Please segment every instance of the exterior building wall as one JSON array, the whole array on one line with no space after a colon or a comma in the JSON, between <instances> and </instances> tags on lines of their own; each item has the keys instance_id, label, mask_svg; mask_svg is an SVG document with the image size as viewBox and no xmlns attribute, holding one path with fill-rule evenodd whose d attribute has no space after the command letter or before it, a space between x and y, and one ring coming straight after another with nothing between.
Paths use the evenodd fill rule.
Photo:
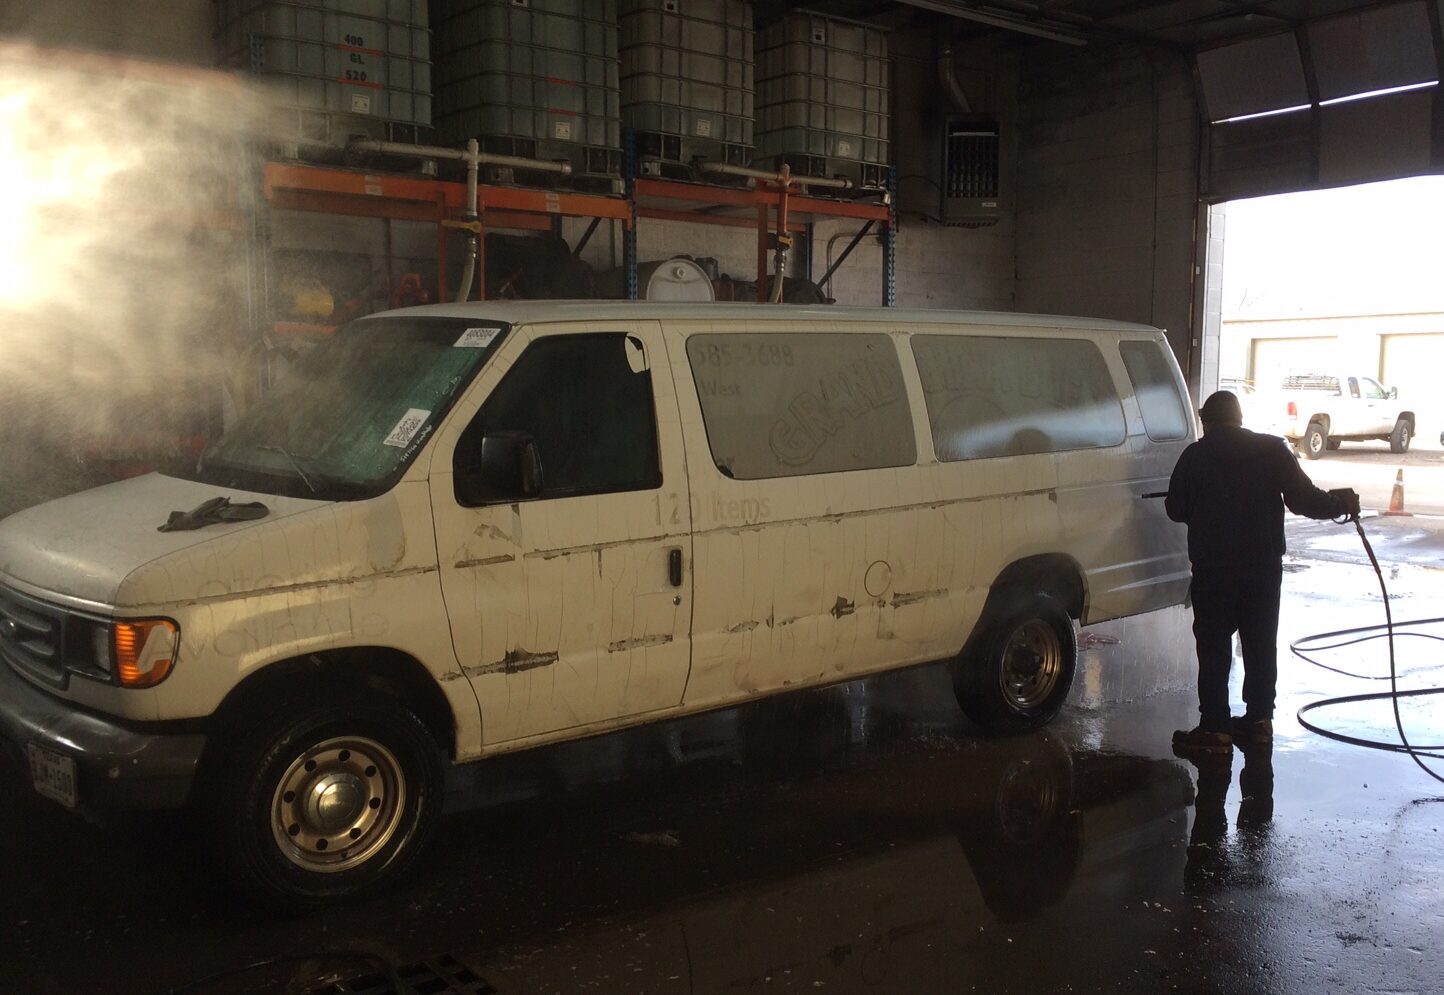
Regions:
<instances>
[{"instance_id":1,"label":"exterior building wall","mask_svg":"<svg viewBox=\"0 0 1444 995\"><path fill-rule=\"evenodd\" d=\"M1256 341L1265 340L1298 339L1333 339L1333 348L1322 354L1314 350L1300 349L1299 362L1306 365L1312 362L1325 366L1345 368L1376 377L1384 376L1384 344L1386 337L1397 335L1444 335L1444 312L1418 312L1414 313L1256 319L1225 319L1223 323L1220 371L1221 376L1252 379L1257 371L1252 366Z\"/></svg>"},{"instance_id":2,"label":"exterior building wall","mask_svg":"<svg viewBox=\"0 0 1444 995\"><path fill-rule=\"evenodd\" d=\"M1430 447L1444 424L1444 393L1438 389L1439 371L1444 368L1444 311L1406 313L1235 320L1224 321L1222 339L1223 355L1222 376L1256 381L1256 387L1264 392L1278 385L1272 382L1281 360L1292 365L1295 372L1337 371L1371 377L1398 391L1399 400L1416 413L1416 442ZM1267 370L1258 368L1266 356Z\"/></svg>"}]
</instances>

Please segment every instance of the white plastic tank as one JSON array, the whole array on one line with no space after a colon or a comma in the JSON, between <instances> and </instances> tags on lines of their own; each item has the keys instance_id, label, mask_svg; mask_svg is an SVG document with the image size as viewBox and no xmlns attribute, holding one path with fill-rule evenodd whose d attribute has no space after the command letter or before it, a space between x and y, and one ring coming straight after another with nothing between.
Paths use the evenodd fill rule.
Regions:
<instances>
[{"instance_id":1,"label":"white plastic tank","mask_svg":"<svg viewBox=\"0 0 1444 995\"><path fill-rule=\"evenodd\" d=\"M638 264L638 300L677 302L711 302L715 300L713 284L706 270L691 258L681 256L646 262ZM625 297L625 270L617 268L599 275L594 284L597 296L606 299L620 299Z\"/></svg>"},{"instance_id":2,"label":"white plastic tank","mask_svg":"<svg viewBox=\"0 0 1444 995\"><path fill-rule=\"evenodd\" d=\"M641 264L638 269L638 297L644 300L674 302L710 302L715 299L712 283L705 270L693 260L683 257L674 257L669 259Z\"/></svg>"}]
</instances>

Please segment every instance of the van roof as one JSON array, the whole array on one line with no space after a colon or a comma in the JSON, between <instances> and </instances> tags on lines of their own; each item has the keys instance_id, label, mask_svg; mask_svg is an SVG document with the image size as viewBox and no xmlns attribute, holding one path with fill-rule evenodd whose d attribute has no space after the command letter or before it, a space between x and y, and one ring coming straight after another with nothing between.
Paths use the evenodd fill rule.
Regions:
<instances>
[{"instance_id":1,"label":"van roof","mask_svg":"<svg viewBox=\"0 0 1444 995\"><path fill-rule=\"evenodd\" d=\"M406 315L463 318L498 321L513 324L554 321L666 319L755 319L762 315L771 320L868 321L902 324L947 322L972 325L1042 327L1135 332L1159 332L1154 326L1100 319L1006 312L881 308L842 306L761 305L754 303L688 303L573 300L569 301L505 301L434 304L383 312L387 316Z\"/></svg>"}]
</instances>

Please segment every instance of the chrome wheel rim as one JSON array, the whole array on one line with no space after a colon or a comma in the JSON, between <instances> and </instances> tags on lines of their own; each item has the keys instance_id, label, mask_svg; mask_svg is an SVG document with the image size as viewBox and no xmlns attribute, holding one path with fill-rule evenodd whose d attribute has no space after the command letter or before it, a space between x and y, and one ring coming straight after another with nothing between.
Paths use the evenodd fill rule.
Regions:
<instances>
[{"instance_id":1,"label":"chrome wheel rim","mask_svg":"<svg viewBox=\"0 0 1444 995\"><path fill-rule=\"evenodd\" d=\"M278 782L272 797L270 825L276 844L289 861L305 870L330 873L357 867L374 856L395 835L405 809L407 790L405 775L394 754L376 740L353 736L328 739L307 749L290 763Z\"/></svg>"},{"instance_id":2,"label":"chrome wheel rim","mask_svg":"<svg viewBox=\"0 0 1444 995\"><path fill-rule=\"evenodd\" d=\"M1008 704L1016 710L1031 710L1044 703L1056 687L1063 667L1063 650L1053 626L1039 619L1030 619L1012 632L1004 646L1000 671L1001 690Z\"/></svg>"}]
</instances>

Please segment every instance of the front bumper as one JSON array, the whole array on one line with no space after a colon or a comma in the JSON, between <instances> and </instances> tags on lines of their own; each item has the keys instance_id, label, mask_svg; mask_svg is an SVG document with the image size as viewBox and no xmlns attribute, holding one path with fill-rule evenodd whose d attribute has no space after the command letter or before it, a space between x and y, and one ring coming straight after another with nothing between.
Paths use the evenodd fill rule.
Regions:
<instances>
[{"instance_id":1,"label":"front bumper","mask_svg":"<svg viewBox=\"0 0 1444 995\"><path fill-rule=\"evenodd\" d=\"M37 688L8 667L0 663L0 746L14 753L23 770L28 770L26 750L27 743L75 760L77 808L94 815L119 810L180 808L186 803L206 741L204 734L184 732L144 732L98 714L84 711Z\"/></svg>"}]
</instances>

